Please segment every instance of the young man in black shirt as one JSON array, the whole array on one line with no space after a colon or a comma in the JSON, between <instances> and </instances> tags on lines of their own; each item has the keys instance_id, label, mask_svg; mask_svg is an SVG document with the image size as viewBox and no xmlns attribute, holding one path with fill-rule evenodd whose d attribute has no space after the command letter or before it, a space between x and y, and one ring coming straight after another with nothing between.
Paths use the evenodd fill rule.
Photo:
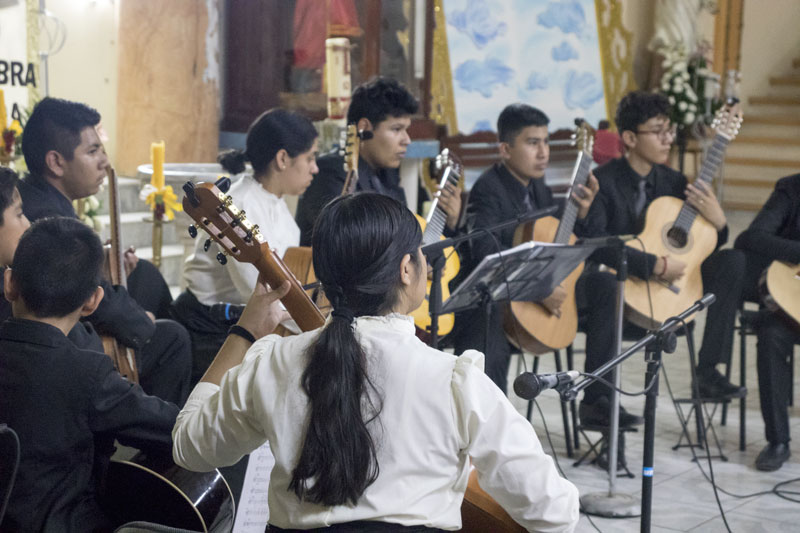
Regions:
<instances>
[{"instance_id":1,"label":"young man in black shirt","mask_svg":"<svg viewBox=\"0 0 800 533\"><path fill-rule=\"evenodd\" d=\"M556 205L553 197L544 180L545 171L549 162L549 119L542 111L525 104L513 104L506 107L498 117L497 126L501 161L488 169L479 177L470 192L467 208L467 227L470 232L483 228L489 228L526 212ZM506 392L511 346L506 338L502 323L502 307L493 304L487 338L484 310L476 309L458 313L453 333L455 353L459 354L468 349L484 351L486 373L502 390ZM486 255L512 247L515 228L511 227L497 233L497 241L487 236L471 240L470 251L461 267L460 278L469 274ZM587 186L580 186L573 196L579 205L578 219L584 219L598 189L596 178L590 176ZM567 295L563 288L558 287L541 303L552 313L557 314Z\"/></svg>"},{"instance_id":2,"label":"young man in black shirt","mask_svg":"<svg viewBox=\"0 0 800 533\"><path fill-rule=\"evenodd\" d=\"M352 96L347 117L348 124L355 124L362 138L359 151L357 191L372 191L391 197L406 205L405 193L400 184L399 168L411 141L407 130L411 124L411 116L418 110L418 103L411 93L397 81L389 78L378 77L356 88ZM341 194L345 181L344 159L337 150L316 159L319 172L299 200L295 219L301 231L300 246L310 246L312 230L317 217L323 206ZM439 204L447 214L447 232L455 232L461 209L461 192L459 188L446 187L441 193Z\"/></svg>"},{"instance_id":3,"label":"young man in black shirt","mask_svg":"<svg viewBox=\"0 0 800 533\"><path fill-rule=\"evenodd\" d=\"M105 354L76 347L66 336L82 318L93 313L103 298L100 282L103 253L98 237L87 227L75 219L51 218L38 222L22 236L14 254L11 268L4 272L5 296L13 308L13 316L0 326L0 419L17 432L20 441L21 461L6 516L0 529L4 531L104 531L112 528L98 503L99 489L105 468L114 449L114 439L131 446L170 452L171 431L178 412L177 406L144 393L142 389L122 378ZM8 229L9 220L4 218L3 231Z\"/></svg>"},{"instance_id":4,"label":"young man in black shirt","mask_svg":"<svg viewBox=\"0 0 800 533\"><path fill-rule=\"evenodd\" d=\"M26 123L23 135L23 153L30 173L18 185L25 214L31 221L54 216L77 218L71 202L97 193L106 176L108 161L97 128L100 122L100 113L83 104L49 97L39 102ZM95 312L86 318L100 333L112 336L125 345L135 349L141 384L145 391L182 406L188 394L191 365L191 346L187 330L177 322L165 319L171 297L163 278L151 263L140 261L131 254L127 254L133 268L128 277L130 291L103 280L104 297Z\"/></svg>"},{"instance_id":5,"label":"young man in black shirt","mask_svg":"<svg viewBox=\"0 0 800 533\"><path fill-rule=\"evenodd\" d=\"M800 325L783 314L771 311L762 305L757 321L757 365L761 411L765 424L765 434L768 444L756 458L756 468L763 471L773 471L779 469L790 456L789 442L790 438L788 407L792 386L793 370L791 364L791 357L794 345L800 343ZM800 173L779 179L772 194L748 228L735 240L735 247L745 251L747 258L747 273L745 291L748 300L759 300L757 285L760 274L775 260L796 264L800 264Z\"/></svg>"},{"instance_id":6,"label":"young man in black shirt","mask_svg":"<svg viewBox=\"0 0 800 533\"><path fill-rule=\"evenodd\" d=\"M703 217L715 227L718 233L717 248L702 264L703 291L715 293L717 300L707 311L705 331L698 358L697 375L701 397L721 398L743 397L747 389L732 384L716 368L717 363L730 361L734 322L741 295L744 272L744 254L735 250L718 250L728 239L727 221L723 211L711 188L696 181L689 185L684 175L666 166L676 129L669 121L670 104L663 95L636 91L625 95L618 107L615 120L625 147L624 156L610 161L593 171L601 186L585 223L577 229L581 236L591 237L611 235L638 234L643 230L645 214L651 201L662 196L671 196L686 200ZM578 283L578 294L585 293L586 341L586 371L590 373L614 356L616 279L614 274L588 268ZM660 257L630 248L627 252L629 276L671 282L683 276L686 264L676 256ZM609 389L599 382L586 387L580 410L581 422L591 425L609 425ZM594 253L589 260L613 267L617 267L618 255L614 248L603 248ZM643 419L622 411L619 425L626 426L641 423ZM627 331L643 335L645 331L631 326Z\"/></svg>"}]
</instances>

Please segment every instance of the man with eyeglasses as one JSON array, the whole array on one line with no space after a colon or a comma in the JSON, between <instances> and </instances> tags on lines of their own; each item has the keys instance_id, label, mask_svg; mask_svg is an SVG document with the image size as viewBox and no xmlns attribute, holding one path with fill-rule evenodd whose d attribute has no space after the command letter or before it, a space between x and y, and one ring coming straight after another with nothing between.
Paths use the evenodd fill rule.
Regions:
<instances>
[{"instance_id":1,"label":"man with eyeglasses","mask_svg":"<svg viewBox=\"0 0 800 533\"><path fill-rule=\"evenodd\" d=\"M738 250L718 250L728 239L727 220L720 204L710 187L698 182L688 184L685 175L666 166L676 129L669 121L670 104L664 95L637 91L627 94L618 105L616 121L625 149L622 157L610 161L595 170L600 189L587 217L587 222L580 227L584 237L636 234L642 232L648 204L660 196L672 196L685 200L718 230L717 250L705 260L701 267L704 290L717 295L717 302L708 309L702 345L698 357L697 376L701 397L722 399L741 397L746 394L746 389L733 384L715 368L718 363L730 361L735 316L741 296L744 274L744 255ZM578 283L577 290L586 320L586 372L592 372L614 356L616 279L614 274L588 267ZM685 264L678 255L660 257L629 248L627 254L629 275L644 279L672 282L685 275ZM600 383L586 388L579 412L582 424L608 425L610 389ZM617 267L618 251L610 248L596 251L590 258L591 262ZM621 411L620 427L641 423L642 418ZM645 331L626 323L625 334L643 335Z\"/></svg>"}]
</instances>

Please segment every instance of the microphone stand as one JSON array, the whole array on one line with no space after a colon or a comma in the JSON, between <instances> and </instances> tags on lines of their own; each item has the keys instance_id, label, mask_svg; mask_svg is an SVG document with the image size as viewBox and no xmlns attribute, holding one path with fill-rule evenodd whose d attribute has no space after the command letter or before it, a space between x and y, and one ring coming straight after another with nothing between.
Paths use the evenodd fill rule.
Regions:
<instances>
[{"instance_id":1,"label":"microphone stand","mask_svg":"<svg viewBox=\"0 0 800 533\"><path fill-rule=\"evenodd\" d=\"M430 347L438 349L438 320L441 313L442 301L441 282L442 274L446 261L444 250L469 240L505 229L532 220L552 215L558 210L557 205L546 208L525 213L512 219L488 228L482 228L461 236L443 239L422 247L422 251L432 268L431 287L429 297L429 314L431 318L430 335Z\"/></svg>"},{"instance_id":2,"label":"microphone stand","mask_svg":"<svg viewBox=\"0 0 800 533\"><path fill-rule=\"evenodd\" d=\"M646 348L646 358L647 366L645 376L646 399L645 408L645 424L642 479L642 492L640 530L643 533L649 533L651 525L655 427L656 407L662 352L672 353L678 344L674 331L682 326L684 321L694 314L706 308L715 301L716 297L712 293L708 293L676 317L666 320L658 330L649 333L624 352L600 367L585 379L560 391L562 401L569 401L575 399L580 391L619 365L642 348Z\"/></svg>"}]
</instances>

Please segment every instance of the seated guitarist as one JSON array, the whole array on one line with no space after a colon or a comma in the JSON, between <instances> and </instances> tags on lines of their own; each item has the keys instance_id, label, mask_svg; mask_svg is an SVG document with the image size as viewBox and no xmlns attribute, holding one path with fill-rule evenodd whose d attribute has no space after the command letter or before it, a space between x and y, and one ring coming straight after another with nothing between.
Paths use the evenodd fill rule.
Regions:
<instances>
[{"instance_id":1,"label":"seated guitarist","mask_svg":"<svg viewBox=\"0 0 800 533\"><path fill-rule=\"evenodd\" d=\"M29 173L18 185L25 214L31 222L42 218L55 216L77 218L72 202L96 194L105 179L109 162L97 130L101 117L97 111L81 103L48 97L38 103L26 123L23 135L23 152ZM168 318L171 295L163 277L151 263L138 259L131 253L126 253L126 271L131 268L127 280L130 291L103 280L104 296L96 311L86 318L100 333L112 336L125 345L136 350L136 359L141 385L146 392L181 405L188 394L191 362L191 347L187 332L180 324Z\"/></svg>"},{"instance_id":2,"label":"seated guitarist","mask_svg":"<svg viewBox=\"0 0 800 533\"><path fill-rule=\"evenodd\" d=\"M413 215L400 202L376 193L361 193L335 199L323 208L313 232L314 269L334 307L329 321L321 328L291 337L266 336L254 342L245 355L228 353L229 343L242 341L231 337L191 395L174 428L174 461L192 470L205 471L231 463L268 441L275 457L269 489L270 532L306 530L401 532L456 530L461 526L461 507L472 462L480 484L520 525L531 531L573 531L578 521L578 493L573 484L559 476L552 459L544 453L534 430L482 372L482 355L473 351L458 357L428 347L415 336L414 323L408 313L420 306L426 291L425 261L420 248L422 230ZM253 297L269 294L262 284ZM262 331L252 331L252 337L261 337Z\"/></svg>"},{"instance_id":3,"label":"seated guitarist","mask_svg":"<svg viewBox=\"0 0 800 533\"><path fill-rule=\"evenodd\" d=\"M545 208L555 204L553 197L543 178L549 161L548 127L549 119L542 111L525 104L513 104L506 107L498 117L497 127L501 160L483 173L471 189L467 207L467 226L469 231L496 225L528 211ZM503 330L501 308L495 304L491 310L489 335L487 344L484 311L479 309L457 313L453 334L455 353L459 354L468 349L485 350L486 360L485 369L488 376L505 392L507 388L507 378L511 348ZM460 277L469 274L485 256L512 247L515 228L511 227L497 233L499 245L489 237L473 240L468 259L462 267ZM590 176L587 187L582 186L573 194L580 207L578 217L583 220L598 190L597 180ZM565 290L558 286L553 293L541 303L553 313L557 313L566 296Z\"/></svg>"},{"instance_id":4,"label":"seated guitarist","mask_svg":"<svg viewBox=\"0 0 800 533\"><path fill-rule=\"evenodd\" d=\"M243 174L232 184L228 193L238 208L246 212L249 220L258 225L263 236L281 258L289 247L299 246L300 231L284 199L284 195L299 195L309 186L318 170L316 162L318 134L310 120L296 113L280 109L272 109L257 117L249 128L246 141L246 150L229 150L220 154L219 161L231 175ZM183 267L183 279L187 288L172 304L173 316L187 328L192 339L193 349L192 383L196 383L205 371L227 336L227 331L254 289L258 276L258 269L253 264L231 260L223 267L215 260L220 248L215 244L205 250L205 238L197 237L193 253L186 260ZM253 175L244 173L246 161L253 167Z\"/></svg>"},{"instance_id":5,"label":"seated guitarist","mask_svg":"<svg viewBox=\"0 0 800 533\"><path fill-rule=\"evenodd\" d=\"M762 305L757 326L758 339L757 348L757 365L761 408L768 444L757 457L755 465L758 470L771 471L778 470L790 455L789 445L790 435L788 410L793 372L790 361L794 344L800 343L800 328L797 323L778 313L771 311ZM758 300L757 285L760 274L774 259L800 265L800 173L779 179L772 194L751 224L735 241L735 247L746 252L747 260L747 273L745 293L748 300Z\"/></svg>"},{"instance_id":6,"label":"seated guitarist","mask_svg":"<svg viewBox=\"0 0 800 533\"><path fill-rule=\"evenodd\" d=\"M728 238L727 221L720 204L711 190L699 183L687 185L686 176L666 166L676 127L669 122L670 106L666 96L638 91L627 94L619 104L615 120L625 146L624 156L613 160L594 170L600 186L597 197L589 212L587 223L578 228L580 236L639 234L643 228L647 207L656 197L669 196L684 199L718 230L717 247L722 246ZM701 396L715 398L741 397L747 391L730 383L716 368L717 363L729 361L732 349L734 321L740 298L745 261L741 252L731 249L714 251L702 265L703 290L716 294L717 300L707 311L705 331L699 355L697 373ZM586 344L586 371L591 372L614 356L616 279L614 274L588 268L578 283L579 302L585 294ZM629 248L628 255L629 276L672 282L684 275L685 265L677 256L659 257ZM609 388L596 382L587 388L579 412L582 424L605 426L609 423ZM609 248L596 251L590 259L614 267L617 262L616 250ZM620 427L643 423L642 418L620 409Z\"/></svg>"},{"instance_id":7,"label":"seated guitarist","mask_svg":"<svg viewBox=\"0 0 800 533\"><path fill-rule=\"evenodd\" d=\"M372 191L391 197L407 205L404 191L400 184L399 168L411 141L408 131L412 115L418 111L418 102L406 88L394 79L383 77L378 77L356 88L353 93L347 116L347 124L356 124L359 133L364 133L359 147L358 176L355 191ZM341 194L346 178L344 159L336 149L318 159L319 174L299 200L295 217L301 232L300 242L301 246L310 246L313 226L320 211L325 204ZM461 211L461 190L457 187L446 186L440 193L439 204L447 215L445 234L450 237L456 231Z\"/></svg>"}]
</instances>

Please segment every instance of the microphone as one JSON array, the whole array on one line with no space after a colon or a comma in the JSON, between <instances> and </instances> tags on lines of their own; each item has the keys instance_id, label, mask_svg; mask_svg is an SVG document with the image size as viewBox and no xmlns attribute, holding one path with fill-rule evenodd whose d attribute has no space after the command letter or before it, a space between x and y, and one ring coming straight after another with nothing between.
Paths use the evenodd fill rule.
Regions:
<instances>
[{"instance_id":1,"label":"microphone","mask_svg":"<svg viewBox=\"0 0 800 533\"><path fill-rule=\"evenodd\" d=\"M233 324L237 322L241 315L246 305L238 304L223 303L221 302L209 306L209 314L217 321L228 324Z\"/></svg>"},{"instance_id":2,"label":"microphone","mask_svg":"<svg viewBox=\"0 0 800 533\"><path fill-rule=\"evenodd\" d=\"M513 387L515 393L522 399L531 400L537 397L543 391L549 389L556 388L564 384L571 382L580 376L580 372L572 370L570 371L547 374L536 374L529 372L523 372L514 380Z\"/></svg>"}]
</instances>

